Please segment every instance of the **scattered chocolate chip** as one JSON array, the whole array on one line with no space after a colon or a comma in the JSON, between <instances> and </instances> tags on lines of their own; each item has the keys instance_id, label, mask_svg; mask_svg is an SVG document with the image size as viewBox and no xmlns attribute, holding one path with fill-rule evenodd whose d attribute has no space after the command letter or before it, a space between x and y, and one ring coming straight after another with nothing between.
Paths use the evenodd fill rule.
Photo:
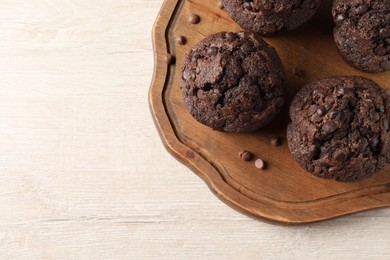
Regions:
<instances>
[{"instance_id":1,"label":"scattered chocolate chip","mask_svg":"<svg viewBox=\"0 0 390 260\"><path fill-rule=\"evenodd\" d=\"M224 7L222 1L218 1L218 6L220 9L224 9Z\"/></svg>"},{"instance_id":2,"label":"scattered chocolate chip","mask_svg":"<svg viewBox=\"0 0 390 260\"><path fill-rule=\"evenodd\" d=\"M320 116L324 116L326 113L326 108L324 106L320 106L317 110L317 114Z\"/></svg>"},{"instance_id":3,"label":"scattered chocolate chip","mask_svg":"<svg viewBox=\"0 0 390 260\"><path fill-rule=\"evenodd\" d=\"M251 161L253 157L253 153L250 152L246 150L244 150L239 153L240 158L244 161Z\"/></svg>"},{"instance_id":4,"label":"scattered chocolate chip","mask_svg":"<svg viewBox=\"0 0 390 260\"><path fill-rule=\"evenodd\" d=\"M370 113L370 119L374 122L378 121L380 117L379 115L380 114L375 111L376 110L371 110Z\"/></svg>"},{"instance_id":5,"label":"scattered chocolate chip","mask_svg":"<svg viewBox=\"0 0 390 260\"><path fill-rule=\"evenodd\" d=\"M374 53L381 56L385 55L387 50L386 49L383 45L379 45L374 49Z\"/></svg>"},{"instance_id":6,"label":"scattered chocolate chip","mask_svg":"<svg viewBox=\"0 0 390 260\"><path fill-rule=\"evenodd\" d=\"M388 89L387 91L386 89L386 94L389 95L390 95L390 89Z\"/></svg>"},{"instance_id":7,"label":"scattered chocolate chip","mask_svg":"<svg viewBox=\"0 0 390 260\"><path fill-rule=\"evenodd\" d=\"M253 154L250 152L246 150L243 150L239 152L239 156L242 160L247 161L251 160L253 158Z\"/></svg>"},{"instance_id":8,"label":"scattered chocolate chip","mask_svg":"<svg viewBox=\"0 0 390 260\"><path fill-rule=\"evenodd\" d=\"M381 66L382 69L386 70L390 70L390 60L385 60L387 61L383 61L380 66Z\"/></svg>"},{"instance_id":9,"label":"scattered chocolate chip","mask_svg":"<svg viewBox=\"0 0 390 260\"><path fill-rule=\"evenodd\" d=\"M294 67L293 70L293 74L297 76L302 78L305 77L305 71L299 67Z\"/></svg>"},{"instance_id":10,"label":"scattered chocolate chip","mask_svg":"<svg viewBox=\"0 0 390 260\"><path fill-rule=\"evenodd\" d=\"M200 22L200 18L199 16L195 14L191 14L189 17L188 21L192 24L198 24Z\"/></svg>"},{"instance_id":11,"label":"scattered chocolate chip","mask_svg":"<svg viewBox=\"0 0 390 260\"><path fill-rule=\"evenodd\" d=\"M259 159L258 158L255 162L256 169L257 168L261 170L263 170L265 167L265 162L263 160Z\"/></svg>"},{"instance_id":12,"label":"scattered chocolate chip","mask_svg":"<svg viewBox=\"0 0 390 260\"><path fill-rule=\"evenodd\" d=\"M170 65L175 63L175 57L168 53L167 53L164 59L166 63Z\"/></svg>"},{"instance_id":13,"label":"scattered chocolate chip","mask_svg":"<svg viewBox=\"0 0 390 260\"><path fill-rule=\"evenodd\" d=\"M176 42L180 45L185 45L186 43L186 38L183 36L179 36L176 38Z\"/></svg>"},{"instance_id":14,"label":"scattered chocolate chip","mask_svg":"<svg viewBox=\"0 0 390 260\"><path fill-rule=\"evenodd\" d=\"M282 139L279 137L275 137L271 139L271 143L273 147L274 146L276 147L281 145L282 143Z\"/></svg>"}]
</instances>

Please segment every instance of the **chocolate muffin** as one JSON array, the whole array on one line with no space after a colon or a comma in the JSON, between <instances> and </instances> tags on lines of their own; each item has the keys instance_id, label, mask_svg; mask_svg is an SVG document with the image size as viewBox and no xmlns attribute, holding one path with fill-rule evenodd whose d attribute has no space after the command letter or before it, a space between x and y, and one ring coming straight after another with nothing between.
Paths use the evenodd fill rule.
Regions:
<instances>
[{"instance_id":1,"label":"chocolate muffin","mask_svg":"<svg viewBox=\"0 0 390 260\"><path fill-rule=\"evenodd\" d=\"M284 102L282 84L285 78L284 68L275 50L255 33L243 32L234 33L221 32L208 37L196 45L185 58L182 71L181 91L187 108L193 117L202 123L214 129L229 132L243 132L254 131L268 124L280 110Z\"/></svg>"},{"instance_id":2,"label":"chocolate muffin","mask_svg":"<svg viewBox=\"0 0 390 260\"><path fill-rule=\"evenodd\" d=\"M390 0L336 0L333 5L332 13L335 24L334 35L335 41L341 55L346 62L357 69L367 72L381 72L390 70Z\"/></svg>"},{"instance_id":3,"label":"chocolate muffin","mask_svg":"<svg viewBox=\"0 0 390 260\"><path fill-rule=\"evenodd\" d=\"M386 92L374 82L366 78L354 76L347 77L339 76L319 80L309 84L299 91L292 102L289 113L292 121L288 126L287 132L288 146L293 156L302 167L318 177L334 179L343 182L352 182L362 180L371 176L385 167L390 161L390 134L389 130L390 110L390 100Z\"/></svg>"},{"instance_id":4,"label":"chocolate muffin","mask_svg":"<svg viewBox=\"0 0 390 260\"><path fill-rule=\"evenodd\" d=\"M257 32L263 35L274 35L280 32L294 30L313 16L320 4L320 0L275 0L271 1L265 0L222 0L224 6L233 20L237 22L243 28Z\"/></svg>"}]
</instances>

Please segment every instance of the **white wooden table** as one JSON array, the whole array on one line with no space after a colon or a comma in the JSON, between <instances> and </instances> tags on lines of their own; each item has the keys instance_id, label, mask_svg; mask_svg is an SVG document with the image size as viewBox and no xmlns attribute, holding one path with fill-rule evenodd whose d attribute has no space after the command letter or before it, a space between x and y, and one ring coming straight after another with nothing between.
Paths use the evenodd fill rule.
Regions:
<instances>
[{"instance_id":1,"label":"white wooden table","mask_svg":"<svg viewBox=\"0 0 390 260\"><path fill-rule=\"evenodd\" d=\"M163 0L0 0L0 259L127 259L131 258L172 259L390 259L390 208L372 211L318 224L287 227L268 224L239 214L218 200L197 176L170 156L163 147L149 112L147 96L153 69L151 29Z\"/></svg>"}]
</instances>

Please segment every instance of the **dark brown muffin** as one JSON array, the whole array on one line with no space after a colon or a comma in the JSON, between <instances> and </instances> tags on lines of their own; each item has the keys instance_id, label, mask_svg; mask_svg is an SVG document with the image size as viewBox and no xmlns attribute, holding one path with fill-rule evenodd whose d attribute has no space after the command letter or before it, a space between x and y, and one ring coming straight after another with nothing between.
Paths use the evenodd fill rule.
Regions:
<instances>
[{"instance_id":1,"label":"dark brown muffin","mask_svg":"<svg viewBox=\"0 0 390 260\"><path fill-rule=\"evenodd\" d=\"M335 41L341 55L347 63L360 70L367 72L381 72L390 70L390 0L336 0L333 5L332 13L336 26L334 30L334 35Z\"/></svg>"},{"instance_id":2,"label":"dark brown muffin","mask_svg":"<svg viewBox=\"0 0 390 260\"><path fill-rule=\"evenodd\" d=\"M374 82L366 78L354 76L349 77L339 76L319 80L311 83L299 91L292 103L290 109L290 116L292 120L288 127L287 134L289 148L293 156L303 168L315 175L324 178L330 178L344 182L358 181L369 177L381 170L390 162L390 134L389 130L390 110L390 100L387 94Z\"/></svg>"},{"instance_id":3,"label":"dark brown muffin","mask_svg":"<svg viewBox=\"0 0 390 260\"><path fill-rule=\"evenodd\" d=\"M258 34L246 32L231 33L221 32L208 37L196 45L186 57L182 69L181 91L187 108L193 117L202 123L215 129L230 132L245 132L257 130L269 123L280 110L284 102L282 85L285 75L282 64L275 50L260 38Z\"/></svg>"},{"instance_id":4,"label":"dark brown muffin","mask_svg":"<svg viewBox=\"0 0 390 260\"><path fill-rule=\"evenodd\" d=\"M313 16L320 4L320 0L275 0L271 1L267 0L223 0L223 5L233 19L243 28L257 32L263 35L274 35L280 32L294 30Z\"/></svg>"}]
</instances>

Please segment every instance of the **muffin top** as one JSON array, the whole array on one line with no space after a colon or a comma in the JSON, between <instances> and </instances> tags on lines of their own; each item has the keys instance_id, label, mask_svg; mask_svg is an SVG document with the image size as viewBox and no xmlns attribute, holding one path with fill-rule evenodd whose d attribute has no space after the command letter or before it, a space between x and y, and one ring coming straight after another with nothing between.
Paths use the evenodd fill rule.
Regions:
<instances>
[{"instance_id":1,"label":"muffin top","mask_svg":"<svg viewBox=\"0 0 390 260\"><path fill-rule=\"evenodd\" d=\"M350 65L360 70L368 72L381 72L390 70L390 1L386 0L336 0L333 5L332 13L336 27L334 30L335 41L341 55Z\"/></svg>"},{"instance_id":2,"label":"muffin top","mask_svg":"<svg viewBox=\"0 0 390 260\"><path fill-rule=\"evenodd\" d=\"M389 130L390 110L390 100L385 92L374 82L366 78L354 76L350 77L339 76L323 79L313 82L301 89L292 102L290 109L290 116L292 121L288 127L288 133L289 147L295 159L307 170L317 176L325 178L333 178L339 181L357 181L369 177L385 167L390 162L390 134Z\"/></svg>"},{"instance_id":3,"label":"muffin top","mask_svg":"<svg viewBox=\"0 0 390 260\"><path fill-rule=\"evenodd\" d=\"M215 129L230 132L245 132L257 130L269 123L280 110L284 102L282 85L285 78L283 66L275 50L260 38L258 34L246 32L231 33L221 32L208 37L193 47L185 59L182 69L181 91L187 108L194 118L200 122Z\"/></svg>"},{"instance_id":4,"label":"muffin top","mask_svg":"<svg viewBox=\"0 0 390 260\"><path fill-rule=\"evenodd\" d=\"M280 32L294 30L309 19L316 11L320 4L320 0L276 0L272 1L264 0L222 0L224 7L232 18L243 28L257 32L263 35L273 35Z\"/></svg>"}]
</instances>

